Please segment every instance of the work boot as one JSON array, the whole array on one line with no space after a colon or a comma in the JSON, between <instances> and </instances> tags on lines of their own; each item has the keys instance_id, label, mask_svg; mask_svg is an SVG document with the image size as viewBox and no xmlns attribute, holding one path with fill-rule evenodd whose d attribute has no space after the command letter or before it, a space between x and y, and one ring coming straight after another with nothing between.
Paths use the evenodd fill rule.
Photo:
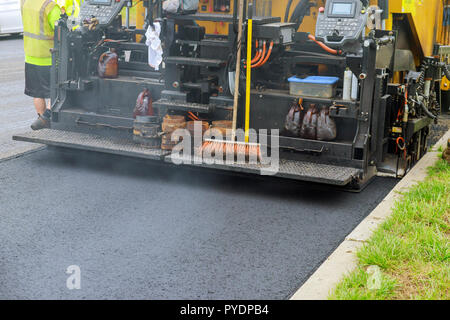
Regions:
<instances>
[{"instance_id":1,"label":"work boot","mask_svg":"<svg viewBox=\"0 0 450 320\"><path fill-rule=\"evenodd\" d=\"M37 119L32 123L31 128L33 130L39 130L47 128L50 128L51 119L50 118L50 113L47 109L46 112L44 114L40 115L38 115L38 119Z\"/></svg>"}]
</instances>

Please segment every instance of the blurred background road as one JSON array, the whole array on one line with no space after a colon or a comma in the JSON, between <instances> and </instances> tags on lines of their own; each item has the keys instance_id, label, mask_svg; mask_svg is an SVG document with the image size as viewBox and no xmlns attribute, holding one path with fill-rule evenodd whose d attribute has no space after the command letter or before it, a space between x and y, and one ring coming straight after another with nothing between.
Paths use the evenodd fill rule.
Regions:
<instances>
[{"instance_id":1,"label":"blurred background road","mask_svg":"<svg viewBox=\"0 0 450 320\"><path fill-rule=\"evenodd\" d=\"M3 158L32 149L37 145L12 141L11 136L16 133L21 133L29 130L31 124L37 116L33 104L32 98L28 97L23 94L25 85L24 74L24 63L23 40L17 37L0 37L0 115L0 152Z\"/></svg>"}]
</instances>

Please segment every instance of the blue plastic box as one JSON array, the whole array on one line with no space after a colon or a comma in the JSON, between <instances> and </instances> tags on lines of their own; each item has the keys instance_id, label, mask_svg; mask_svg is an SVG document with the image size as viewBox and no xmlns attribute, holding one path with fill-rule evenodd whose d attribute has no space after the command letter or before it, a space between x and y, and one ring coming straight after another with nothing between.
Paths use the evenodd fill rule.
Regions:
<instances>
[{"instance_id":1,"label":"blue plastic box","mask_svg":"<svg viewBox=\"0 0 450 320\"><path fill-rule=\"evenodd\" d=\"M290 95L303 96L317 97L324 98L333 98L336 94L336 88L339 77L314 76L310 76L303 79L294 76L288 79L290 85Z\"/></svg>"}]
</instances>

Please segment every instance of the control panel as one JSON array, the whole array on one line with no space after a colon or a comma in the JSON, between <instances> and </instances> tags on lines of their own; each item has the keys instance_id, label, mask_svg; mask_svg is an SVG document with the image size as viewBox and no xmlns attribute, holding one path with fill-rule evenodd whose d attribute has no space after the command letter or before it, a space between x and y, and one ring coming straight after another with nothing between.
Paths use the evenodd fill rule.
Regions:
<instances>
[{"instance_id":1,"label":"control panel","mask_svg":"<svg viewBox=\"0 0 450 320\"><path fill-rule=\"evenodd\" d=\"M358 42L365 28L368 14L364 8L363 8L360 0L327 0L325 8L320 8L317 20L316 29L316 38L331 47L341 47Z\"/></svg>"},{"instance_id":2,"label":"control panel","mask_svg":"<svg viewBox=\"0 0 450 320\"><path fill-rule=\"evenodd\" d=\"M108 26L121 11L121 10L127 2L127 0L85 0L81 5L80 13L78 19L77 19L80 24L86 19L97 18L99 26Z\"/></svg>"}]
</instances>

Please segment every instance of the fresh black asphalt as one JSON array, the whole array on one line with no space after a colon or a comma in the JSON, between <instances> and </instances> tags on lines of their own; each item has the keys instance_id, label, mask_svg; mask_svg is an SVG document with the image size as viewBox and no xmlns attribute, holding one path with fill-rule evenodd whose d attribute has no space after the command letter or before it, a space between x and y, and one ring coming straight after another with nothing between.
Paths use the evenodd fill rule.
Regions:
<instances>
[{"instance_id":1,"label":"fresh black asphalt","mask_svg":"<svg viewBox=\"0 0 450 320\"><path fill-rule=\"evenodd\" d=\"M0 299L32 298L41 299L61 299L65 298L108 299L285 299L292 295L296 290L359 222L376 206L395 184L395 180L378 178L360 194L346 193L312 185L275 180L263 181L201 171L147 164L125 158L90 153L62 154L53 150L46 150L0 163ZM36 117L31 98L24 96L23 43L20 38L1 38L0 43L0 111L0 155L18 153L28 150L32 145L11 140L11 135L29 130L29 126ZM77 264L81 269L81 290L69 290L66 286L66 268Z\"/></svg>"},{"instance_id":2,"label":"fresh black asphalt","mask_svg":"<svg viewBox=\"0 0 450 320\"><path fill-rule=\"evenodd\" d=\"M361 193L348 193L305 183L294 183L277 180L258 180L197 170L177 168L95 153L62 153L53 149L48 149L0 163L0 299L34 298L44 299L288 299L364 217L370 213L397 182L393 179L377 178ZM81 269L81 290L69 290L66 286L66 268L77 264Z\"/></svg>"}]
</instances>

